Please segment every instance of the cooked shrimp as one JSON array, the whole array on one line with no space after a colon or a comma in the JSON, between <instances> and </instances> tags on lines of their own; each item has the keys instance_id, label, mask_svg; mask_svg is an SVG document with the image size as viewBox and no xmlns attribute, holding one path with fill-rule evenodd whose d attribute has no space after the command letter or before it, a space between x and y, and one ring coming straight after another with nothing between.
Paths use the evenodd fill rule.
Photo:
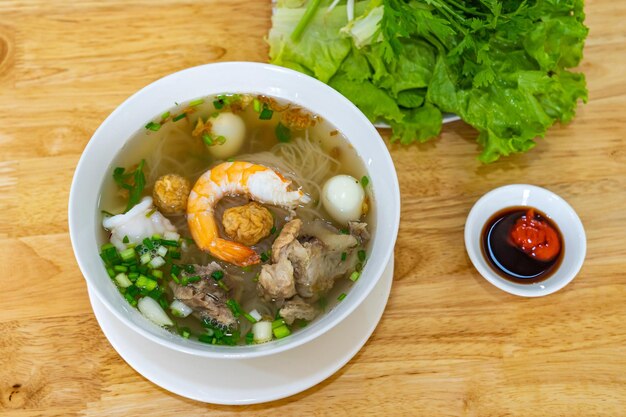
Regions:
<instances>
[{"instance_id":1,"label":"cooked shrimp","mask_svg":"<svg viewBox=\"0 0 626 417\"><path fill-rule=\"evenodd\" d=\"M259 255L251 248L245 245L224 239L219 237L218 230L214 215L215 207L220 199L227 195L243 195L261 203L270 204L293 209L300 203L305 204L309 202L311 198L300 190L288 191L291 181L285 178L277 172L265 166L246 162L236 161L222 163L204 173L196 182L189 196L187 208L187 218L192 237L200 249L210 252L215 257L239 266L245 266L258 263L260 259Z\"/></svg>"}]
</instances>

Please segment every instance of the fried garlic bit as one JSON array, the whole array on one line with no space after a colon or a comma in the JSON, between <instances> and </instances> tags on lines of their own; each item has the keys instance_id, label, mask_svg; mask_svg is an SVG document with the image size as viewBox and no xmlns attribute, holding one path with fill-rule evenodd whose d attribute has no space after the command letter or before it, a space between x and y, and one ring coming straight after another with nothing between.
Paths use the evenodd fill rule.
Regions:
<instances>
[{"instance_id":1,"label":"fried garlic bit","mask_svg":"<svg viewBox=\"0 0 626 417\"><path fill-rule=\"evenodd\" d=\"M229 238L237 242L248 246L256 244L262 239L269 236L273 223L273 216L269 210L256 202L252 202L245 205L230 208L225 211L222 217L222 222L226 233Z\"/></svg>"},{"instance_id":2,"label":"fried garlic bit","mask_svg":"<svg viewBox=\"0 0 626 417\"><path fill-rule=\"evenodd\" d=\"M167 174L160 177L155 183L153 193L154 203L161 212L165 214L171 214L184 212L186 210L187 202L191 187L189 181L185 178L176 174Z\"/></svg>"}]
</instances>

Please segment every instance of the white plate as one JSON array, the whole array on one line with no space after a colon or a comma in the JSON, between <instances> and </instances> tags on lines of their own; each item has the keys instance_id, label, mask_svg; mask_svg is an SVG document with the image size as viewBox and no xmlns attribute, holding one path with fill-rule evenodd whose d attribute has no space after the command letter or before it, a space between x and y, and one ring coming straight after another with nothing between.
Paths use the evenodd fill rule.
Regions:
<instances>
[{"instance_id":1,"label":"white plate","mask_svg":"<svg viewBox=\"0 0 626 417\"><path fill-rule=\"evenodd\" d=\"M382 315L389 296L393 276L394 262L392 257L378 283L361 305L335 327L314 340L285 352L274 355L248 359L217 359L195 356L155 344L123 324L90 292L90 298L95 315L107 339L124 360L141 375L162 388L187 398L214 404L255 404L284 398L308 389L329 377L346 364L361 348L372 334Z\"/></svg>"}]
</instances>

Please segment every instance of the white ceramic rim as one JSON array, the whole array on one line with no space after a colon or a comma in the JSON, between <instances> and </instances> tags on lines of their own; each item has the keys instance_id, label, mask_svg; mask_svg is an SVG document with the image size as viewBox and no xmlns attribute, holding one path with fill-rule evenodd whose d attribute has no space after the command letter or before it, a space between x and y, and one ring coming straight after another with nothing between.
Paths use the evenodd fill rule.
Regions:
<instances>
[{"instance_id":1,"label":"white ceramic rim","mask_svg":"<svg viewBox=\"0 0 626 417\"><path fill-rule=\"evenodd\" d=\"M481 276L499 289L518 296L529 297L539 297L551 294L563 288L575 278L583 264L586 253L586 237L583 225L575 210L561 197L549 190L537 186L526 184L513 184L497 188L485 194L474 204L466 220L464 233L465 247L472 263ZM558 270L550 277L544 281L533 284L518 284L507 280L499 276L487 263L483 255L480 241L483 227L488 218L498 211L513 206L532 206L554 219L562 234L565 247L564 257ZM558 220L553 217L558 214ZM559 275L562 271L566 272Z\"/></svg>"},{"instance_id":2,"label":"white ceramic rim","mask_svg":"<svg viewBox=\"0 0 626 417\"><path fill-rule=\"evenodd\" d=\"M106 307L124 323L154 342L186 353L208 357L229 358L248 358L275 354L308 342L333 327L351 313L369 294L382 274L391 257L397 236L400 216L400 195L398 181L391 156L375 128L356 106L329 86L309 76L289 69L268 64L244 62L227 62L204 65L183 70L155 81L128 98L110 114L93 135L82 154L77 166L71 186L68 211L70 238L79 267L89 286ZM181 338L148 322L132 307L120 305L111 294L111 289L116 290L98 258L99 248L96 238L100 223L97 207L101 184L114 156L125 142L142 126L177 102L183 103L198 98L227 92L240 92L264 94L285 99L300 104L323 117L344 133L366 165L375 195L376 207L376 228L369 258L360 278L343 301L331 311L291 337L260 345L228 347L207 345ZM110 158L100 156L110 154ZM119 301L124 299L118 294Z\"/></svg>"}]
</instances>

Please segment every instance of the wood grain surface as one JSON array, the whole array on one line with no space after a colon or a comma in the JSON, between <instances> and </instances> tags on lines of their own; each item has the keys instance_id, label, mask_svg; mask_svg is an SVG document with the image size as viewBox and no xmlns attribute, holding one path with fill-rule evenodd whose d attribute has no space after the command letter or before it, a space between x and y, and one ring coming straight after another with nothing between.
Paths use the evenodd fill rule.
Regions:
<instances>
[{"instance_id":1,"label":"wood grain surface","mask_svg":"<svg viewBox=\"0 0 626 417\"><path fill-rule=\"evenodd\" d=\"M588 78L591 99L569 126L555 126L533 151L483 167L476 159L475 131L461 122L446 125L440 139L424 145L388 145L398 169L402 195L402 222L396 250L396 271L389 304L377 330L361 352L333 377L299 395L267 404L242 407L214 406L187 400L155 386L129 367L108 344L93 316L83 280L73 256L67 229L67 202L73 170L93 131L116 106L142 86L177 70L209 62L238 60L266 61L268 51L263 39L270 25L271 6L266 0L120 1L0 0L0 355L0 415L17 416L249 415L260 416L354 415L475 416L626 416L626 121L626 1L588 0L587 22L591 29L582 67ZM579 275L565 290L541 299L521 299L495 289L476 273L464 251L463 236L464 220L475 199L496 186L520 182L534 183L557 192L571 203L586 225L589 253Z\"/></svg>"}]
</instances>

